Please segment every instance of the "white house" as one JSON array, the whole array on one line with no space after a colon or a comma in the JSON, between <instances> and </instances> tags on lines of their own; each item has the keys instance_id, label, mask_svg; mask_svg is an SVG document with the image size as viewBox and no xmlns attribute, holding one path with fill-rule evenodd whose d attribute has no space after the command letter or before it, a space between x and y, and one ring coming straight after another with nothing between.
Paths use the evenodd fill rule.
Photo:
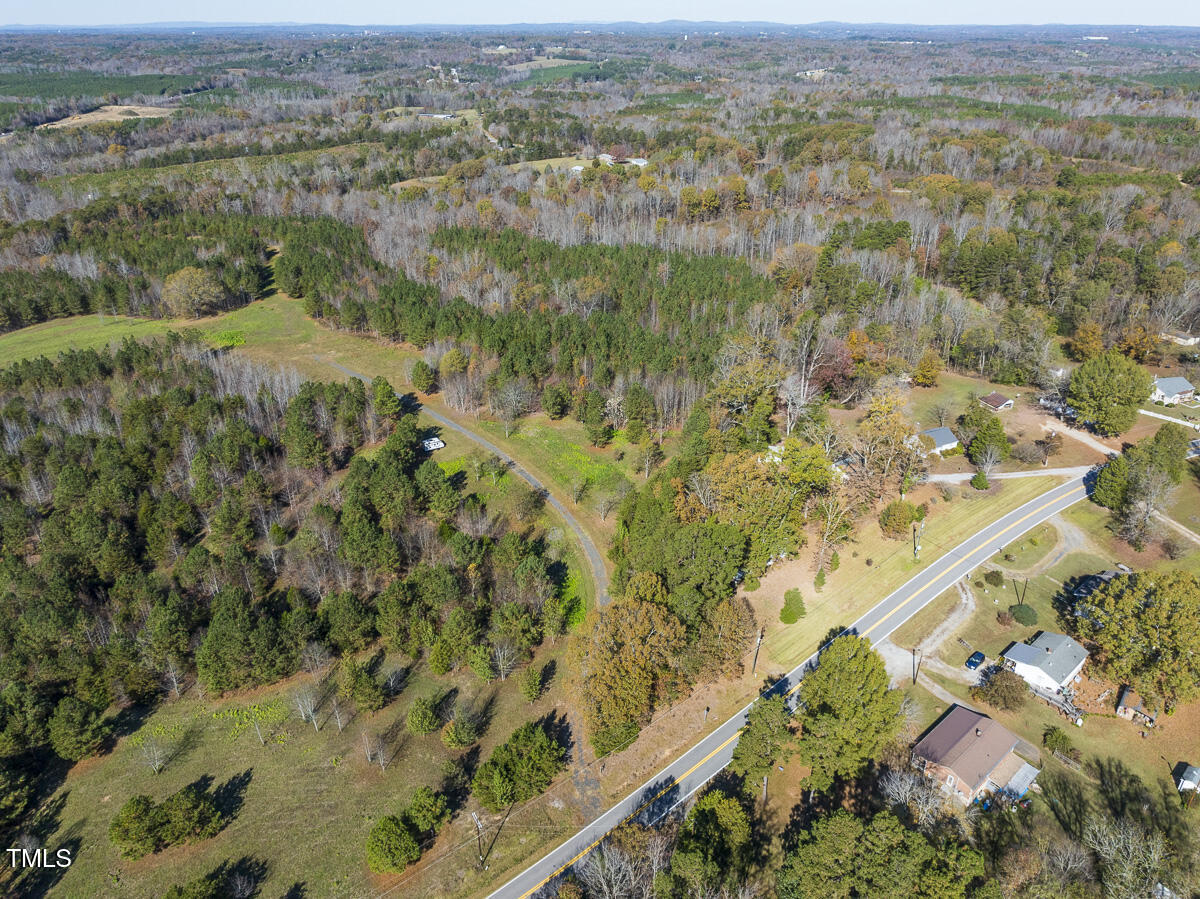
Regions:
<instances>
[{"instance_id":1,"label":"white house","mask_svg":"<svg viewBox=\"0 0 1200 899\"><path fill-rule=\"evenodd\" d=\"M612 154L604 153L599 153L596 158L604 165L609 166L613 165L615 159Z\"/></svg>"},{"instance_id":2,"label":"white house","mask_svg":"<svg viewBox=\"0 0 1200 899\"><path fill-rule=\"evenodd\" d=\"M1009 668L1033 687L1045 692L1054 693L1070 684L1080 672L1089 655L1077 641L1066 635L1041 631L1031 643L1016 643L1001 654Z\"/></svg>"},{"instance_id":3,"label":"white house","mask_svg":"<svg viewBox=\"0 0 1200 899\"><path fill-rule=\"evenodd\" d=\"M959 440L949 427L936 427L920 432L919 437L926 437L933 442L929 452L941 454L954 449L959 446ZM923 445L928 441L922 441Z\"/></svg>"},{"instance_id":4,"label":"white house","mask_svg":"<svg viewBox=\"0 0 1200 899\"><path fill-rule=\"evenodd\" d=\"M1186 378L1175 376L1177 377L1155 378L1151 397L1151 401L1175 404L1192 402L1195 398L1195 388Z\"/></svg>"},{"instance_id":5,"label":"white house","mask_svg":"<svg viewBox=\"0 0 1200 899\"><path fill-rule=\"evenodd\" d=\"M639 157L634 157L623 160L624 164L629 164L643 169L648 163L647 159Z\"/></svg>"},{"instance_id":6,"label":"white house","mask_svg":"<svg viewBox=\"0 0 1200 899\"><path fill-rule=\"evenodd\" d=\"M1177 785L1180 792L1200 790L1200 768L1186 764L1178 776Z\"/></svg>"}]
</instances>

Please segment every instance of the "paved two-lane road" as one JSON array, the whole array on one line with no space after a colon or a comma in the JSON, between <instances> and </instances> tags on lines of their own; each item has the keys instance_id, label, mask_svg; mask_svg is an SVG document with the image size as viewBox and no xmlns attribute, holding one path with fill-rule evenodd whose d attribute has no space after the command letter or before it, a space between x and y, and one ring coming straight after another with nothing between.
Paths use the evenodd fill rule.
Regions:
<instances>
[{"instance_id":1,"label":"paved two-lane road","mask_svg":"<svg viewBox=\"0 0 1200 899\"><path fill-rule=\"evenodd\" d=\"M597 547L565 505L540 481L533 476L509 455L489 440L426 406L422 406L421 411L440 425L461 434L508 463L512 471L545 496L548 503L559 513L578 539L586 555L592 573L597 605L603 605L608 602L607 588L608 578L603 559ZM353 378L357 378L369 384L372 378L321 356L313 356L319 361L332 367Z\"/></svg>"},{"instance_id":2,"label":"paved two-lane road","mask_svg":"<svg viewBox=\"0 0 1200 899\"><path fill-rule=\"evenodd\" d=\"M491 895L490 899L525 899L585 857L609 832L629 818L653 823L713 778L728 762L750 706L745 707L652 779ZM1029 502L971 536L876 605L843 633L864 635L876 644L953 584L1024 533L1087 496L1083 478L1077 476ZM770 694L793 696L803 675L817 665L816 653L770 688Z\"/></svg>"}]
</instances>

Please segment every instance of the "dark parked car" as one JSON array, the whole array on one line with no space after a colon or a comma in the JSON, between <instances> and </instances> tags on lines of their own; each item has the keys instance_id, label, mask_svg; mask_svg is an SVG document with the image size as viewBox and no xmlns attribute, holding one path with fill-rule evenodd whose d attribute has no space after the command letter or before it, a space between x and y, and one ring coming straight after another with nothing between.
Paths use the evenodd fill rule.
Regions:
<instances>
[{"instance_id":1,"label":"dark parked car","mask_svg":"<svg viewBox=\"0 0 1200 899\"><path fill-rule=\"evenodd\" d=\"M985 656L983 652L979 651L975 651L966 661L965 666L968 670L976 671L985 660Z\"/></svg>"}]
</instances>

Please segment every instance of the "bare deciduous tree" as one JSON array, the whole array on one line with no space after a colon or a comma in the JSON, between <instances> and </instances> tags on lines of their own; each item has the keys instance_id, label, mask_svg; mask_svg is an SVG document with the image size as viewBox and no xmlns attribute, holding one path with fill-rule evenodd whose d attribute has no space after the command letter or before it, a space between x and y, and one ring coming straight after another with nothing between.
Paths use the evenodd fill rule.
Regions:
<instances>
[{"instance_id":1,"label":"bare deciduous tree","mask_svg":"<svg viewBox=\"0 0 1200 899\"><path fill-rule=\"evenodd\" d=\"M977 465L978 470L983 473L985 477L989 477L1001 461L1000 452L995 446L988 445L981 453Z\"/></svg>"},{"instance_id":2,"label":"bare deciduous tree","mask_svg":"<svg viewBox=\"0 0 1200 899\"><path fill-rule=\"evenodd\" d=\"M495 669L501 680L505 680L515 667L519 656L516 646L509 639L502 639L493 645L492 657Z\"/></svg>"},{"instance_id":3,"label":"bare deciduous tree","mask_svg":"<svg viewBox=\"0 0 1200 899\"><path fill-rule=\"evenodd\" d=\"M1137 899L1151 895L1164 874L1169 854L1163 835L1156 831L1148 831L1129 819L1115 820L1105 817L1092 817L1085 826L1083 843L1094 852L1099 862L1105 896L1111 899Z\"/></svg>"},{"instance_id":4,"label":"bare deciduous tree","mask_svg":"<svg viewBox=\"0 0 1200 899\"><path fill-rule=\"evenodd\" d=\"M318 701L316 693L311 687L305 687L298 691L293 697L296 708L302 722L308 722L312 723L316 732L320 731L319 720L317 715Z\"/></svg>"},{"instance_id":5,"label":"bare deciduous tree","mask_svg":"<svg viewBox=\"0 0 1200 899\"><path fill-rule=\"evenodd\" d=\"M303 649L301 655L301 664L304 670L315 680L319 680L321 675L331 662L332 658L328 650L321 642L311 641Z\"/></svg>"}]
</instances>

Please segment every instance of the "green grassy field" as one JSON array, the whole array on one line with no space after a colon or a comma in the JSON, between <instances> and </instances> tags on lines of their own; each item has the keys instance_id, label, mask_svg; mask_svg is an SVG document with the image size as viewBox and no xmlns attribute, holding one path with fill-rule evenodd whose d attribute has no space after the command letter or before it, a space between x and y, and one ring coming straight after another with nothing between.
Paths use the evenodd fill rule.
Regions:
<instances>
[{"instance_id":1,"label":"green grassy field","mask_svg":"<svg viewBox=\"0 0 1200 899\"><path fill-rule=\"evenodd\" d=\"M67 189L105 193L120 193L168 179L184 180L188 183L200 183L213 180L223 171L232 172L235 166L249 166L252 171L259 172L270 164L306 165L314 163L325 156L340 159L383 149L383 145L375 142L365 142L321 149L305 150L275 155L266 154L241 156L227 159L218 159L149 168L128 168L99 173L67 174L46 179L45 185L55 191Z\"/></svg>"},{"instance_id":2,"label":"green grassy field","mask_svg":"<svg viewBox=\"0 0 1200 899\"><path fill-rule=\"evenodd\" d=\"M440 787L448 761L461 754L445 749L437 733L414 737L403 728L404 715L416 697L459 697L491 722L480 743L483 759L521 723L561 707L562 691L556 684L532 707L517 695L514 681L485 684L467 671L436 678L420 665L408 674L402 693L379 713L354 718L340 733L326 705L320 733L294 716L271 732L263 746L251 731L233 739L227 721L215 719L213 713L230 706L276 700L290 707L292 694L309 680L306 674L249 696L226 701L200 700L192 690L148 717L142 729L176 728L176 753L161 774L154 776L129 738L122 739L109 755L78 765L43 809L49 846L78 840L76 860L53 891L57 896L159 897L170 886L204 874L225 860L247 858L264 862L268 873L260 895L281 896L300 883L307 897L373 895L400 878L375 878L365 867L364 841L372 823L384 814L398 813L418 786ZM570 811L554 808L553 793L516 810L499 834L491 870L481 874L473 866L475 846L470 816L460 811L418 867L408 873L415 896L463 896L476 894L537 846L576 825ZM196 845L173 848L138 861L121 860L107 837L108 824L124 802L138 792L159 799L200 778L215 788L243 783L231 823L217 836ZM384 770L365 761L362 734L387 734L393 759ZM38 895L30 879L8 884L9 895ZM555 661L565 642L539 652L537 665ZM387 657L380 668L385 673L410 665L407 658ZM494 834L500 816L481 815Z\"/></svg>"}]
</instances>

